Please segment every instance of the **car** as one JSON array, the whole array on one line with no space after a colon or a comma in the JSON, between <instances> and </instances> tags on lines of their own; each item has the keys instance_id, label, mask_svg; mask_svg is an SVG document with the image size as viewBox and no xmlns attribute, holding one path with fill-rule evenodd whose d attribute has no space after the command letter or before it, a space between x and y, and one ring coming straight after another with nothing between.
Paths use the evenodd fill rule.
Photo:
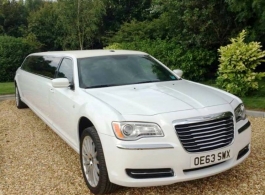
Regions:
<instances>
[{"instance_id":1,"label":"car","mask_svg":"<svg viewBox=\"0 0 265 195\"><path fill-rule=\"evenodd\" d=\"M21 108L28 107L34 112L52 129L80 155L80 162L83 175L86 184L92 193L101 194L113 192L120 186L133 187L141 187L165 185L211 176L227 170L243 162L250 155L251 139L251 125L247 118L244 105L239 98L222 90L183 79L181 70L171 70L158 60L146 53L138 51L116 50L84 50L82 51L60 51L33 53L26 57L24 61L17 71L14 79L16 90L16 107Z\"/></svg>"}]
</instances>

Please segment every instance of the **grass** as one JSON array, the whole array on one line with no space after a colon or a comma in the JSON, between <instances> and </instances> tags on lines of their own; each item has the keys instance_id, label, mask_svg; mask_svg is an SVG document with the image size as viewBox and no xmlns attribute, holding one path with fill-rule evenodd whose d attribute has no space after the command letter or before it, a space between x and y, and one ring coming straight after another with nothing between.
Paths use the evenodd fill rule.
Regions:
<instances>
[{"instance_id":1,"label":"grass","mask_svg":"<svg viewBox=\"0 0 265 195\"><path fill-rule=\"evenodd\" d=\"M14 82L7 82L5 83L0 83L0 95L13 94L15 93L15 89Z\"/></svg>"},{"instance_id":2,"label":"grass","mask_svg":"<svg viewBox=\"0 0 265 195\"><path fill-rule=\"evenodd\" d=\"M265 111L265 79L264 79L260 81L259 82L259 89L246 97L240 97L244 103L246 108L252 110L254 110ZM211 80L203 82L203 84L209 85L215 87L217 87L214 80Z\"/></svg>"},{"instance_id":3,"label":"grass","mask_svg":"<svg viewBox=\"0 0 265 195\"><path fill-rule=\"evenodd\" d=\"M241 98L246 106L246 108L248 108L254 110L260 110L265 111L265 79L264 79L259 82L259 90L253 93L253 94L246 97L243 97Z\"/></svg>"}]
</instances>

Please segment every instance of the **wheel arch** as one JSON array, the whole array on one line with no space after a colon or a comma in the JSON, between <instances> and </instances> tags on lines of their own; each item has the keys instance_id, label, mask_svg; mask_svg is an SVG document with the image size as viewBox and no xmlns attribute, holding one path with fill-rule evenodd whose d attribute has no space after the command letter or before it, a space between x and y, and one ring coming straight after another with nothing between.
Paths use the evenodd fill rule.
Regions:
<instances>
[{"instance_id":1,"label":"wheel arch","mask_svg":"<svg viewBox=\"0 0 265 195\"><path fill-rule=\"evenodd\" d=\"M16 79L14 79L14 84L15 88L19 86L18 85Z\"/></svg>"},{"instance_id":2,"label":"wheel arch","mask_svg":"<svg viewBox=\"0 0 265 195\"><path fill-rule=\"evenodd\" d=\"M82 133L86 128L94 126L94 125L87 117L83 116L81 117L80 117L78 125L78 139L80 143L80 140Z\"/></svg>"}]
</instances>

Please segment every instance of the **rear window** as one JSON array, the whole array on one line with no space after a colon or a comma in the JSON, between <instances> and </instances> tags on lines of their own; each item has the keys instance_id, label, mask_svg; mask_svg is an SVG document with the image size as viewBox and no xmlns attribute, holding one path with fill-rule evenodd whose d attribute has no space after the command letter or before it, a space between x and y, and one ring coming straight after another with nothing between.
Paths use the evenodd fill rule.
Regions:
<instances>
[{"instance_id":1,"label":"rear window","mask_svg":"<svg viewBox=\"0 0 265 195\"><path fill-rule=\"evenodd\" d=\"M62 58L57 57L47 56L28 56L22 65L22 69L31 73L37 74L42 76L50 78L54 78L55 72L61 59Z\"/></svg>"}]
</instances>

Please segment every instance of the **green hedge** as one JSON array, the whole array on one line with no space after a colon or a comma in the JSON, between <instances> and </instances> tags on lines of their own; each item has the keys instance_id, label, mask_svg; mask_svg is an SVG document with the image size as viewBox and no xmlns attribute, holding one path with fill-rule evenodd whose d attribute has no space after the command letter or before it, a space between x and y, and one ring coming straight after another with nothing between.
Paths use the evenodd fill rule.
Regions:
<instances>
[{"instance_id":1,"label":"green hedge","mask_svg":"<svg viewBox=\"0 0 265 195\"><path fill-rule=\"evenodd\" d=\"M13 81L17 68L20 66L24 59L27 55L38 50L37 44L36 44L31 41L27 39L22 38L18 38L7 36L0 36L0 82L4 82Z\"/></svg>"},{"instance_id":2,"label":"green hedge","mask_svg":"<svg viewBox=\"0 0 265 195\"><path fill-rule=\"evenodd\" d=\"M142 40L138 41L121 43L113 43L104 49L122 49L137 50L146 52L153 56L159 60L171 69L179 69L183 70L184 74L183 78L197 81L204 80L207 75L208 74L212 64L217 60L217 56L216 52L210 51L203 48L195 48L197 47L186 48L181 45L174 42L174 40L169 41L161 40Z\"/></svg>"}]
</instances>

